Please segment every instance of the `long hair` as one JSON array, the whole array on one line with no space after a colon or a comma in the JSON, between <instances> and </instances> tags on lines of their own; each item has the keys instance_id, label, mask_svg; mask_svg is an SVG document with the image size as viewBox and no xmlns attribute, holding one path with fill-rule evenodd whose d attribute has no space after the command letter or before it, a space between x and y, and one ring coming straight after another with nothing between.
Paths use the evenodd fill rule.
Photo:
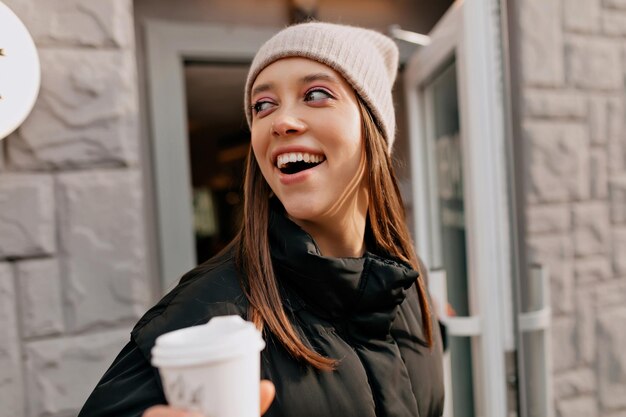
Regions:
<instances>
[{"instance_id":1,"label":"long hair","mask_svg":"<svg viewBox=\"0 0 626 417\"><path fill-rule=\"evenodd\" d=\"M234 248L236 265L241 273L242 285L249 303L248 319L260 329L269 330L293 357L320 370L333 370L337 364L336 360L321 355L308 346L291 324L283 306L271 260L268 232L270 188L263 176L251 148L247 158L244 185L244 197L243 220L240 230L227 249ZM386 150L386 143L369 110L362 100L357 96L362 122L366 168L369 182L368 232L374 246L373 251L399 259L408 264L419 273L416 285L422 316L422 324L427 345L432 346L432 319L423 278L424 271L413 249L405 218L404 208L389 154Z\"/></svg>"}]
</instances>

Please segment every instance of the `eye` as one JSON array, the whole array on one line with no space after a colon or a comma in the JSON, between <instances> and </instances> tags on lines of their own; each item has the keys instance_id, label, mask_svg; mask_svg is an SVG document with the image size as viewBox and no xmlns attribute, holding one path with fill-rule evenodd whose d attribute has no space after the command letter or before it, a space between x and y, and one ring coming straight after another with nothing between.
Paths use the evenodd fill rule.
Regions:
<instances>
[{"instance_id":1,"label":"eye","mask_svg":"<svg viewBox=\"0 0 626 417\"><path fill-rule=\"evenodd\" d=\"M323 89L317 88L316 89L312 89L306 92L304 100L307 101L315 101L327 99L332 98L334 98L329 92Z\"/></svg>"},{"instance_id":2,"label":"eye","mask_svg":"<svg viewBox=\"0 0 626 417\"><path fill-rule=\"evenodd\" d=\"M255 114L257 114L263 111L270 109L274 104L273 102L265 100L259 100L251 106L252 109Z\"/></svg>"}]
</instances>

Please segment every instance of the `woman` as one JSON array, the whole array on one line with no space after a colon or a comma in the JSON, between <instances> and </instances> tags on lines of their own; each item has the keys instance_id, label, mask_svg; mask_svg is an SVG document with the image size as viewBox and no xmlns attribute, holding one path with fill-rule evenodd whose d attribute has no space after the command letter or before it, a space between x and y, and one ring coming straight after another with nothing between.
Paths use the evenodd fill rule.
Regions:
<instances>
[{"instance_id":1,"label":"woman","mask_svg":"<svg viewBox=\"0 0 626 417\"><path fill-rule=\"evenodd\" d=\"M124 416L146 415L151 417L184 415L182 411L161 406L165 401L157 372L150 365L150 352L156 337L168 331L206 322L213 316L236 313L262 327L267 345L261 356L262 377L274 383L276 395L265 416L412 416L429 417L442 415L443 397L440 338L407 229L402 204L390 158L395 132L395 120L391 92L396 73L398 50L389 38L368 29L323 23L308 23L289 27L278 33L259 50L250 68L244 97L252 144L247 163L244 190L244 220L238 235L221 254L185 275L179 284L142 318L131 333L131 339L99 383L81 412L81 416L111 415ZM274 388L267 381L262 385L264 409L272 399Z\"/></svg>"}]
</instances>

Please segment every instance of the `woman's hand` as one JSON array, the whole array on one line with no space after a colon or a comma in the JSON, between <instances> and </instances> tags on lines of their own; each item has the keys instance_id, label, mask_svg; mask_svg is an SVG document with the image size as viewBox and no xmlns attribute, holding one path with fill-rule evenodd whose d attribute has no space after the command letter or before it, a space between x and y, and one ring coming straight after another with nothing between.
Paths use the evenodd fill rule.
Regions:
<instances>
[{"instance_id":1,"label":"woman's hand","mask_svg":"<svg viewBox=\"0 0 626 417\"><path fill-rule=\"evenodd\" d=\"M270 406L275 396L275 387L273 383L268 380L262 380L260 384L260 412L262 416Z\"/></svg>"},{"instance_id":2,"label":"woman's hand","mask_svg":"<svg viewBox=\"0 0 626 417\"><path fill-rule=\"evenodd\" d=\"M155 406L148 409L143 413L143 417L203 417L201 414L173 408L171 407L159 405L160 406ZM260 384L260 406L261 416L265 413L273 401L275 394L275 388L272 382L268 380L263 380Z\"/></svg>"}]
</instances>

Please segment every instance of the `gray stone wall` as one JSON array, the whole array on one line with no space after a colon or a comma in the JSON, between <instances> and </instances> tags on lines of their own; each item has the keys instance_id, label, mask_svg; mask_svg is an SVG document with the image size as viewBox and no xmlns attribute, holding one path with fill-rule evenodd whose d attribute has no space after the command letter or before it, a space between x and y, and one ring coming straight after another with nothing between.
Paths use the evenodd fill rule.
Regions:
<instances>
[{"instance_id":1,"label":"gray stone wall","mask_svg":"<svg viewBox=\"0 0 626 417\"><path fill-rule=\"evenodd\" d=\"M550 268L553 312L553 342L555 406L559 417L626 417L626 116L625 109L626 87L626 0L526 0L518 4L521 54L523 137L525 147L527 243L531 260L546 264Z\"/></svg>"},{"instance_id":2,"label":"gray stone wall","mask_svg":"<svg viewBox=\"0 0 626 417\"><path fill-rule=\"evenodd\" d=\"M4 329L0 343L0 417L75 416L91 390L128 338L130 328L153 297L147 271L148 267L142 178L139 160L138 107L132 0L3 0L26 24L38 46L42 68L41 91L32 113L18 131L0 143L0 328Z\"/></svg>"}]
</instances>

